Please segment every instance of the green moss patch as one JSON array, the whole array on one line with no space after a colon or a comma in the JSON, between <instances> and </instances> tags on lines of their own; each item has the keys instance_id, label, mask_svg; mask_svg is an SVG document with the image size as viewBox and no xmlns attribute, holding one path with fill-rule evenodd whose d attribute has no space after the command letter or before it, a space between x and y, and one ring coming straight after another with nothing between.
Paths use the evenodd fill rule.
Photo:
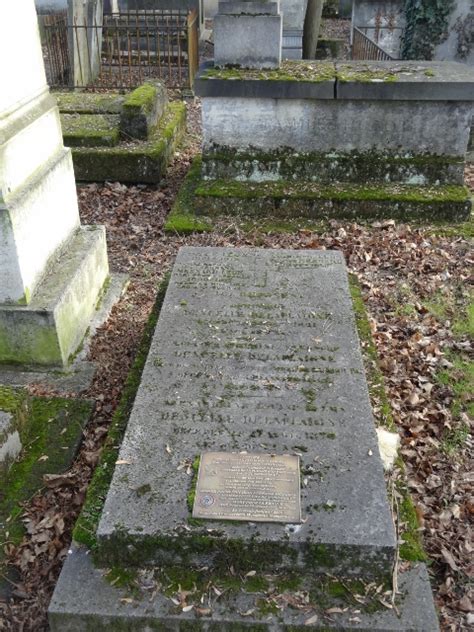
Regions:
<instances>
[{"instance_id":1,"label":"green moss patch","mask_svg":"<svg viewBox=\"0 0 474 632\"><path fill-rule=\"evenodd\" d=\"M302 81L316 83L330 80L336 78L336 71L333 63L300 61L294 61L284 60L278 69L268 70L258 70L238 68L210 68L206 70L200 75L200 79L249 80L298 81Z\"/></svg>"},{"instance_id":2,"label":"green moss patch","mask_svg":"<svg viewBox=\"0 0 474 632\"><path fill-rule=\"evenodd\" d=\"M316 219L336 218L343 219L360 219L393 218L403 220L415 218L421 221L441 220L460 221L468 217L471 211L470 194L464 186L452 185L433 187L422 187L405 185L367 186L343 183L327 186L309 182L290 182L286 181L254 183L231 180L202 181L196 188L194 205L197 213L209 216L228 213L231 208L234 215L265 216L276 218L305 217Z\"/></svg>"},{"instance_id":3,"label":"green moss patch","mask_svg":"<svg viewBox=\"0 0 474 632\"><path fill-rule=\"evenodd\" d=\"M251 198L271 197L282 199L290 198L346 200L403 202L430 203L434 201L443 202L464 203L469 197L469 193L466 187L457 185L450 185L435 187L420 187L405 185L367 186L344 183L337 184L333 186L322 186L314 183L304 182L293 183L288 181L253 183L248 182L244 183L231 180L215 180L213 181L202 181L196 190L196 195L210 197L228 197Z\"/></svg>"},{"instance_id":4,"label":"green moss patch","mask_svg":"<svg viewBox=\"0 0 474 632\"><path fill-rule=\"evenodd\" d=\"M212 226L206 221L195 216L193 210L194 192L201 179L201 158L196 158L193 162L179 191L174 204L168 217L165 223L164 230L169 233L188 234L195 232L207 232L212 231Z\"/></svg>"},{"instance_id":5,"label":"green moss patch","mask_svg":"<svg viewBox=\"0 0 474 632\"><path fill-rule=\"evenodd\" d=\"M43 487L43 475L62 473L70 466L80 443L82 432L91 414L93 405L90 401L75 399L51 398L29 398L24 391L0 388L0 409L15 411L23 417L19 429L23 448L19 457L7 473L0 477L0 538L3 543L10 542L16 544L20 542L25 532L21 520L22 504Z\"/></svg>"},{"instance_id":6,"label":"green moss patch","mask_svg":"<svg viewBox=\"0 0 474 632\"><path fill-rule=\"evenodd\" d=\"M70 147L111 147L116 145L119 140L119 117L116 115L92 114L61 114L61 122L64 144Z\"/></svg>"},{"instance_id":7,"label":"green moss patch","mask_svg":"<svg viewBox=\"0 0 474 632\"><path fill-rule=\"evenodd\" d=\"M114 414L100 460L94 472L81 513L73 531L73 540L86 545L93 550L96 546L96 531L105 498L111 481L121 442L140 382L141 376L160 311L165 295L168 283L168 276L160 285L154 307L147 323L134 363L125 383L121 400Z\"/></svg>"},{"instance_id":8,"label":"green moss patch","mask_svg":"<svg viewBox=\"0 0 474 632\"><path fill-rule=\"evenodd\" d=\"M125 97L122 108L124 115L129 116L135 116L142 112L148 114L152 112L155 106L157 95L157 86L151 83L144 83Z\"/></svg>"},{"instance_id":9,"label":"green moss patch","mask_svg":"<svg viewBox=\"0 0 474 632\"><path fill-rule=\"evenodd\" d=\"M159 123L153 131L147 141L135 142L121 142L113 147L99 147L91 148L81 147L73 148L72 152L76 181L107 181L157 183L162 178L167 166L174 154L175 149L185 130L186 114L186 108L185 103L176 101L169 103Z\"/></svg>"}]
</instances>

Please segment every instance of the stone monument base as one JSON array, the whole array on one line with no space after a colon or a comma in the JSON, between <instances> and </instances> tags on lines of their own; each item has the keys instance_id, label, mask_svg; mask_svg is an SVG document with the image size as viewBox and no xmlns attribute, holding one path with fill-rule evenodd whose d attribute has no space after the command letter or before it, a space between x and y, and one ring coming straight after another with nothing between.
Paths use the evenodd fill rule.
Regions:
<instances>
[{"instance_id":1,"label":"stone monument base","mask_svg":"<svg viewBox=\"0 0 474 632\"><path fill-rule=\"evenodd\" d=\"M215 595L213 609L194 607L185 612L160 590L150 598L154 585L149 579L148 589L139 589L139 582L131 589L114 585L114 574L94 567L89 551L84 547L73 547L66 561L49 608L49 620L51 632L87 632L94 629L112 632L122 629L132 632L151 630L227 632L273 632L335 629L340 630L374 630L388 632L397 632L417 630L435 632L439 629L432 598L428 574L424 564L420 564L399 577L399 593L396 609L384 606L377 600L365 606L350 602L350 592L345 593L343 585L337 582L312 583L312 590L320 589L319 595L323 605L318 608L302 607L278 609L276 602L266 602L258 583L236 577L226 579L235 585L220 598ZM154 571L133 568L121 570L123 576L150 577ZM181 571L183 578L196 575L196 568L170 570L172 578ZM277 577L275 581L283 587L285 583L291 584L291 578ZM216 588L224 586L218 578L214 578ZM310 588L302 583L297 590L302 591ZM284 596L290 597L292 592L280 589ZM204 581L211 579L201 572Z\"/></svg>"},{"instance_id":2,"label":"stone monument base","mask_svg":"<svg viewBox=\"0 0 474 632\"><path fill-rule=\"evenodd\" d=\"M34 293L29 305L0 305L0 363L7 364L44 365L64 366L77 350L87 330L109 275L106 249L105 230L102 226L83 226L78 228L71 238L63 247Z\"/></svg>"},{"instance_id":3,"label":"stone monument base","mask_svg":"<svg viewBox=\"0 0 474 632\"><path fill-rule=\"evenodd\" d=\"M464 162L468 143L474 93L474 72L461 64L425 62L312 62L285 61L278 69L264 71L204 66L196 79L195 90L202 100L203 132L202 180L195 189L196 213L205 215L227 211L255 215L262 213L282 217L347 218L388 216L403 219L435 219L462 220L469 216L471 205L469 192L463 185Z\"/></svg>"}]
</instances>

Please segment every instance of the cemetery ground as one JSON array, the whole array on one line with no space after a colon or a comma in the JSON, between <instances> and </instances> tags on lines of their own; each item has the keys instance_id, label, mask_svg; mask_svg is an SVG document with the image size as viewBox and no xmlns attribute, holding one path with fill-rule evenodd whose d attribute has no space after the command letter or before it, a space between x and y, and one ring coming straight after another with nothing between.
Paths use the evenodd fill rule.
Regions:
<instances>
[{"instance_id":1,"label":"cemetery ground","mask_svg":"<svg viewBox=\"0 0 474 632\"><path fill-rule=\"evenodd\" d=\"M117 441L116 435L107 443L108 427L116 428L125 417L135 390L156 313L156 298L159 285L170 268L179 249L182 245L311 249L335 249L343 251L353 282L353 291L376 422L401 434L400 458L387 481L400 522L400 571L408 560L427 558L442 630L466 630L474 621L469 579L474 573L469 528L474 512L472 489L470 419L472 415L473 366L470 354L474 313L468 278L472 264L472 224L402 225L390 220L360 224L339 221L298 223L259 221L228 216L217 220L211 233L181 235L164 232L164 223L194 156L200 149L199 104L188 104L188 134L160 186L127 186L117 183L78 185L81 220L87 224L102 223L106 225L111 270L128 274L130 281L126 292L92 342L89 355L99 366L91 387L81 395L96 404L76 459L65 475L45 477L43 489L24 503L22 518L26 531L21 543L2 543L9 566L10 596L0 601L0 630L47 630L46 613L51 594L70 545L72 530L79 514L95 467L100 463L102 448ZM287 607L308 609L307 597L296 589L273 586L257 575L241 578L243 589L257 593L270 610ZM170 577L163 580L180 607L199 607L192 583L180 586ZM364 588L341 587L348 605L356 612L364 598ZM29 387L32 394L75 398L73 393L56 393L38 384ZM474 165L466 169L466 180L474 192ZM217 596L224 588L214 586Z\"/></svg>"}]
</instances>

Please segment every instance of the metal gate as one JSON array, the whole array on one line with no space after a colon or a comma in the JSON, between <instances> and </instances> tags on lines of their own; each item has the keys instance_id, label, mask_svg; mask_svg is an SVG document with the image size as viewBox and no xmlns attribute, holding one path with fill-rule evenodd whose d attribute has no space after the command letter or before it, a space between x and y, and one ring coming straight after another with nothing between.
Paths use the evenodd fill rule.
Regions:
<instances>
[{"instance_id":1,"label":"metal gate","mask_svg":"<svg viewBox=\"0 0 474 632\"><path fill-rule=\"evenodd\" d=\"M64 17L56 14L53 19L44 21L44 44L43 49L48 81L52 87L86 87L124 89L139 86L145 79L162 79L169 88L192 87L199 62L198 54L199 38L197 10L188 11L174 10L148 10L103 15L103 24L78 23L68 24Z\"/></svg>"}]
</instances>

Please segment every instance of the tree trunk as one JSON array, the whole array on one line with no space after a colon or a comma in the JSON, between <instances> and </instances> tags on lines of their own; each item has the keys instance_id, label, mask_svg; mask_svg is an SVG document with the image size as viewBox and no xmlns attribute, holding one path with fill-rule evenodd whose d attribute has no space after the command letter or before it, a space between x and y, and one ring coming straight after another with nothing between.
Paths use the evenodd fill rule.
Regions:
<instances>
[{"instance_id":1,"label":"tree trunk","mask_svg":"<svg viewBox=\"0 0 474 632\"><path fill-rule=\"evenodd\" d=\"M315 59L316 55L316 51L319 34L321 23L321 19L324 0L308 0L308 2L305 17L303 33L303 59Z\"/></svg>"}]
</instances>

